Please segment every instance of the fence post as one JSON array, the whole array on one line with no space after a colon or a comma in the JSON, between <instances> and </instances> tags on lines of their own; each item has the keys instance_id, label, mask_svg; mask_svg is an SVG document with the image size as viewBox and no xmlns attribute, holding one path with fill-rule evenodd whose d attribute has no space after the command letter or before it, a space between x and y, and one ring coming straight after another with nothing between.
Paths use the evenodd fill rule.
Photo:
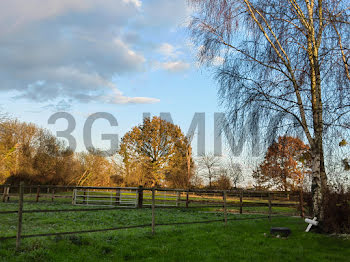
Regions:
<instances>
[{"instance_id":1,"label":"fence post","mask_svg":"<svg viewBox=\"0 0 350 262\"><path fill-rule=\"evenodd\" d=\"M76 197L77 189L75 189L77 188L73 189L72 202L73 205L77 204L76 203Z\"/></svg>"},{"instance_id":2,"label":"fence post","mask_svg":"<svg viewBox=\"0 0 350 262\"><path fill-rule=\"evenodd\" d=\"M186 191L186 208L190 207L189 206L189 191Z\"/></svg>"},{"instance_id":3,"label":"fence post","mask_svg":"<svg viewBox=\"0 0 350 262\"><path fill-rule=\"evenodd\" d=\"M19 195L19 200L18 217L17 231L16 240L16 249L19 250L20 248L21 242L22 224L22 216L23 206L23 202L24 196L23 198L24 192L24 181L20 182Z\"/></svg>"},{"instance_id":4,"label":"fence post","mask_svg":"<svg viewBox=\"0 0 350 262\"><path fill-rule=\"evenodd\" d=\"M177 191L176 206L177 208L180 204L181 196L181 192L179 191Z\"/></svg>"},{"instance_id":5,"label":"fence post","mask_svg":"<svg viewBox=\"0 0 350 262\"><path fill-rule=\"evenodd\" d=\"M4 202L8 202L10 199L10 194L9 196L10 190L10 185L9 185L5 187L3 193L3 197L2 201Z\"/></svg>"},{"instance_id":6,"label":"fence post","mask_svg":"<svg viewBox=\"0 0 350 262\"><path fill-rule=\"evenodd\" d=\"M139 186L138 191L138 201L137 208L142 208L143 206L143 186Z\"/></svg>"},{"instance_id":7,"label":"fence post","mask_svg":"<svg viewBox=\"0 0 350 262\"><path fill-rule=\"evenodd\" d=\"M75 189L73 189L73 190L72 194L73 192L72 197L72 205L76 204L74 203L75 197Z\"/></svg>"},{"instance_id":8,"label":"fence post","mask_svg":"<svg viewBox=\"0 0 350 262\"><path fill-rule=\"evenodd\" d=\"M152 235L154 235L155 231L155 188L152 188Z\"/></svg>"},{"instance_id":9,"label":"fence post","mask_svg":"<svg viewBox=\"0 0 350 262\"><path fill-rule=\"evenodd\" d=\"M225 190L223 193L223 199L224 207L223 205L224 209L224 217L225 227L227 224L227 212L226 203L227 193Z\"/></svg>"},{"instance_id":10,"label":"fence post","mask_svg":"<svg viewBox=\"0 0 350 262\"><path fill-rule=\"evenodd\" d=\"M39 200L40 194L40 185L38 185L37 189L36 198L36 202L40 201Z\"/></svg>"},{"instance_id":11,"label":"fence post","mask_svg":"<svg viewBox=\"0 0 350 262\"><path fill-rule=\"evenodd\" d=\"M301 188L299 196L300 210L300 215L303 219L305 215L304 212L304 208L303 195L303 191Z\"/></svg>"},{"instance_id":12,"label":"fence post","mask_svg":"<svg viewBox=\"0 0 350 262\"><path fill-rule=\"evenodd\" d=\"M51 199L53 203L55 196L55 188L53 188L52 191L52 198Z\"/></svg>"},{"instance_id":13,"label":"fence post","mask_svg":"<svg viewBox=\"0 0 350 262\"><path fill-rule=\"evenodd\" d=\"M271 222L272 207L271 193L269 191L268 196L268 209L269 207L268 213L268 217Z\"/></svg>"},{"instance_id":14,"label":"fence post","mask_svg":"<svg viewBox=\"0 0 350 262\"><path fill-rule=\"evenodd\" d=\"M2 200L3 203L5 201L5 197L6 187L4 185L3 189Z\"/></svg>"},{"instance_id":15,"label":"fence post","mask_svg":"<svg viewBox=\"0 0 350 262\"><path fill-rule=\"evenodd\" d=\"M241 190L240 195L240 214L244 213L243 212L243 190Z\"/></svg>"},{"instance_id":16,"label":"fence post","mask_svg":"<svg viewBox=\"0 0 350 262\"><path fill-rule=\"evenodd\" d=\"M2 202L7 202L6 199L7 201L8 190L8 186L5 186L3 189Z\"/></svg>"},{"instance_id":17,"label":"fence post","mask_svg":"<svg viewBox=\"0 0 350 262\"><path fill-rule=\"evenodd\" d=\"M6 194L7 198L6 196L6 202L10 201L10 187L11 189L10 184L7 188L7 196Z\"/></svg>"},{"instance_id":18,"label":"fence post","mask_svg":"<svg viewBox=\"0 0 350 262\"><path fill-rule=\"evenodd\" d=\"M120 197L121 195L120 190L118 187L116 190L116 201L115 201L117 206L120 205Z\"/></svg>"},{"instance_id":19,"label":"fence post","mask_svg":"<svg viewBox=\"0 0 350 262\"><path fill-rule=\"evenodd\" d=\"M86 189L84 189L83 196L84 194L83 199L83 204L86 204Z\"/></svg>"}]
</instances>

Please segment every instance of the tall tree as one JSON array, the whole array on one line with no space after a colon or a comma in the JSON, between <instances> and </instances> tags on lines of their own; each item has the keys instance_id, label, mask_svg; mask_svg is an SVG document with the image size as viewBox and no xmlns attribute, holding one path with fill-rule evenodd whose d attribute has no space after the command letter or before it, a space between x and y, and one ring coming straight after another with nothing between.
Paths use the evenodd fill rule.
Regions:
<instances>
[{"instance_id":1,"label":"tall tree","mask_svg":"<svg viewBox=\"0 0 350 262\"><path fill-rule=\"evenodd\" d=\"M227 173L227 175L231 180L235 188L237 188L237 184L243 181L244 177L243 176L243 172L241 164L238 163L234 161L232 157L229 157L228 161L226 165Z\"/></svg>"},{"instance_id":2,"label":"tall tree","mask_svg":"<svg viewBox=\"0 0 350 262\"><path fill-rule=\"evenodd\" d=\"M310 174L310 157L309 146L306 145L298 138L287 136L278 137L278 141L270 145L266 153L264 160L259 167L260 172L255 172L252 177L258 182L256 183L265 188L273 188L285 191L292 190L298 190L302 189L305 177Z\"/></svg>"},{"instance_id":3,"label":"tall tree","mask_svg":"<svg viewBox=\"0 0 350 262\"><path fill-rule=\"evenodd\" d=\"M205 153L207 154L202 154L199 158L198 162L204 173L204 175L209 181L209 186L211 189L212 185L212 180L218 176L218 170L220 162L220 158L211 153Z\"/></svg>"},{"instance_id":4,"label":"tall tree","mask_svg":"<svg viewBox=\"0 0 350 262\"><path fill-rule=\"evenodd\" d=\"M81 172L79 177L75 177L74 184L81 186L107 186L112 184L112 178L116 173L115 166L113 162L109 159L105 157L105 155L101 151L93 149L89 149L88 152L83 152L77 154L81 167Z\"/></svg>"},{"instance_id":5,"label":"tall tree","mask_svg":"<svg viewBox=\"0 0 350 262\"><path fill-rule=\"evenodd\" d=\"M2 171L5 173L7 178L14 176L22 177L25 176L30 177L36 173L33 167L33 158L37 151L36 149L38 140L38 128L33 124L29 124L20 122L17 120L9 119L1 124L0 133L0 150L2 155L2 159L1 163L2 167Z\"/></svg>"},{"instance_id":6,"label":"tall tree","mask_svg":"<svg viewBox=\"0 0 350 262\"><path fill-rule=\"evenodd\" d=\"M184 135L179 127L158 117L146 118L142 124L133 128L123 136L119 154L122 156L125 167L127 180L136 173L139 177L137 180L140 185L154 185L168 184L171 186L176 186L180 185L184 186L188 185L191 178L188 174L188 164L193 165L193 161L188 157L188 153L190 145L187 139Z\"/></svg>"},{"instance_id":7,"label":"tall tree","mask_svg":"<svg viewBox=\"0 0 350 262\"><path fill-rule=\"evenodd\" d=\"M0 122L0 183L6 182L11 183L17 183L21 180L25 180L28 183L53 184L67 184L74 176L78 174L78 163L73 154L65 145L47 130L38 127L30 123L24 123L14 119L7 119L4 121Z\"/></svg>"},{"instance_id":8,"label":"tall tree","mask_svg":"<svg viewBox=\"0 0 350 262\"><path fill-rule=\"evenodd\" d=\"M325 172L323 139L325 135L325 128L334 127L350 127L347 121L350 103L350 75L349 71L350 39L350 2L343 0L196 0L190 0L196 9L194 17L190 25L196 43L200 46L199 59L203 62L209 62L224 57L222 66L217 67L217 78L220 85L219 94L226 104L232 123L244 118L246 114L258 108L263 120L276 117L273 112L289 115L303 131L311 147L312 163L312 189L314 214L321 222L323 218L323 195L327 187L327 177Z\"/></svg>"}]
</instances>

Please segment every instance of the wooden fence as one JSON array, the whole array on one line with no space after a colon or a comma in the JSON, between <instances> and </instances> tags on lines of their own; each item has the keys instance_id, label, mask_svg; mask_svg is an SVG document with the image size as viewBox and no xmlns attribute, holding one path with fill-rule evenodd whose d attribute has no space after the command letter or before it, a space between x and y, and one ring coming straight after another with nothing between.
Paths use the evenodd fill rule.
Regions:
<instances>
[{"instance_id":1,"label":"wooden fence","mask_svg":"<svg viewBox=\"0 0 350 262\"><path fill-rule=\"evenodd\" d=\"M18 210L6 211L0 211L0 215L5 214L18 213L17 233L16 236L0 237L0 240L11 239L16 239L16 246L19 250L21 243L21 239L33 237L65 235L72 234L98 232L134 228L151 227L154 235L156 226L192 224L201 223L224 222L225 226L229 220L252 219L260 219L265 218L270 219L275 216L272 211L273 207L291 207L299 209L300 216L304 216L303 193L283 192L252 191L246 190L191 190L162 188L126 187L77 187L73 186L69 187L65 186L25 186L22 182L19 186L15 186L3 185L2 201L7 202L14 198L18 199ZM150 224L109 228L78 231L22 235L22 216L26 213L76 212L86 212L114 210L119 208L128 209L141 208L152 208L152 218ZM160 223L156 224L155 220L156 214L156 208L208 208L210 207L218 208L223 214L223 219L187 222L165 223ZM59 197L72 200L72 204L77 204L77 196L82 197L80 205L95 206L96 201L92 203L90 198L90 205L87 197L108 199L109 207L78 208L60 209L47 209L23 210L23 204L25 197L33 198L32 201L37 202L43 198L47 198L52 201ZM268 209L267 216L229 219L227 215L230 208L236 208L238 213L242 214L244 209L264 207ZM135 205L127 206L122 205L122 191L127 192L131 191L135 193ZM98 191L102 194L101 190L108 193L106 196L98 195ZM61 194L67 192L73 193L70 195ZM84 194L84 192L92 192L91 195ZM255 200L259 197L259 201Z\"/></svg>"},{"instance_id":2,"label":"wooden fence","mask_svg":"<svg viewBox=\"0 0 350 262\"><path fill-rule=\"evenodd\" d=\"M81 186L63 186L41 185L28 185L24 187L24 193L26 197L31 197L33 201L37 202L45 200L54 201L57 199L67 199L72 202L74 198L73 193L74 190L85 191L92 191L107 190L110 192L114 192L114 198L118 198L118 195L121 190L130 190L137 191L138 196L137 207L141 208L146 205L150 205L150 199L152 188L136 187L103 187ZM273 202L281 200L281 206L290 204L286 203L290 200L296 202L304 202L302 194L298 192L270 191L240 190L225 190L228 194L236 196L242 203L242 199L254 199L259 198L262 200L267 200L270 194ZM191 203L197 204L209 202L204 200L199 200L201 195L203 199L207 195L217 199L222 197L224 190L210 190L188 189L155 188L160 200L160 192L167 192L173 194L173 200L169 200L169 195L164 198L163 205L166 205L165 202L174 202L176 198L175 194L181 195L181 203L187 206ZM18 198L19 186L5 185L0 185L0 193L2 190L2 195L0 199L4 202L10 201L11 198ZM198 200L190 198L194 198L197 196ZM185 201L182 199L185 195Z\"/></svg>"}]
</instances>

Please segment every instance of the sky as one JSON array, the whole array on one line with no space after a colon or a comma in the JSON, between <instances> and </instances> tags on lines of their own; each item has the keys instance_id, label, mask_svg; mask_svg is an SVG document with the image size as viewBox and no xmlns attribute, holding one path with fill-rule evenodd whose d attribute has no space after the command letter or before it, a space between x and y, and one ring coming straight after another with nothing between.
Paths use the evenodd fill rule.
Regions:
<instances>
[{"instance_id":1,"label":"sky","mask_svg":"<svg viewBox=\"0 0 350 262\"><path fill-rule=\"evenodd\" d=\"M219 112L215 82L210 69L198 65L196 58L197 48L192 44L187 26L192 11L185 0L49 0L2 0L0 12L0 110L24 121L33 122L54 132L66 129L66 120L60 119L53 125L48 124L49 117L56 112L69 112L76 119L76 127L73 133L78 143L78 150L84 150L83 139L83 127L87 117L95 112L109 112L118 120L118 127L111 127L107 121L102 119L96 121L93 127L93 139L95 147L105 148L109 143L100 139L101 133L117 133L120 137L132 127L141 123L144 112L149 112L153 116L165 112L171 113L174 123L180 125L185 135L195 112L206 112L206 121L207 151L212 151L213 119L214 112Z\"/></svg>"}]
</instances>

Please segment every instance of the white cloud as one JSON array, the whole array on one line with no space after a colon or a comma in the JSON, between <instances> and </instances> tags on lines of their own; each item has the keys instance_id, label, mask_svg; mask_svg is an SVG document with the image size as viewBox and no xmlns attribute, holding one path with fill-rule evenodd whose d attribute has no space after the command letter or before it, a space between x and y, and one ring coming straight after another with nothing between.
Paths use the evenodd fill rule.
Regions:
<instances>
[{"instance_id":1,"label":"white cloud","mask_svg":"<svg viewBox=\"0 0 350 262\"><path fill-rule=\"evenodd\" d=\"M45 36L40 35L36 35L37 39L27 38L26 46L16 45L0 50L0 67L4 69L0 71L0 77L3 81L0 85L0 90L17 90L19 97L41 102L59 97L72 97L81 101L89 101L89 93L104 92L115 86L110 80L116 75L122 75L129 74L133 72L143 71L146 60L144 56L131 49L123 42L119 39L100 39L91 41L84 38L74 38L74 41L65 41L58 36L53 44L43 41L36 42ZM38 80L45 80L39 85Z\"/></svg>"},{"instance_id":2,"label":"white cloud","mask_svg":"<svg viewBox=\"0 0 350 262\"><path fill-rule=\"evenodd\" d=\"M172 45L168 43L163 43L159 46L158 51L158 52L167 58L176 58L180 55L183 53L177 49L179 48L177 48Z\"/></svg>"},{"instance_id":3,"label":"white cloud","mask_svg":"<svg viewBox=\"0 0 350 262\"><path fill-rule=\"evenodd\" d=\"M190 64L186 63L182 47L166 42L160 45L144 36L151 26L156 26L159 32L169 32L170 28L180 25L188 16L188 8L186 0L150 0L146 1L136 0L55 0L46 1L42 0L1 0L0 19L0 91L7 92L12 91L16 92L17 97L33 101L51 103L59 100L58 108L68 107L67 103L99 101L109 103L152 103L159 102L157 98L139 97L129 97L115 91L117 87L112 80L122 77L133 77L136 73L147 71L147 65L161 54L162 58L157 63L157 69L161 69L171 72L182 72L190 68Z\"/></svg>"},{"instance_id":4,"label":"white cloud","mask_svg":"<svg viewBox=\"0 0 350 262\"><path fill-rule=\"evenodd\" d=\"M115 104L151 104L160 102L160 100L155 98L141 97L132 97L120 96L116 96L110 100L110 103Z\"/></svg>"},{"instance_id":5,"label":"white cloud","mask_svg":"<svg viewBox=\"0 0 350 262\"><path fill-rule=\"evenodd\" d=\"M175 73L177 72L181 72L185 71L190 68L190 64L187 63L182 61L170 61L168 62L164 62L160 64L161 68L167 71Z\"/></svg>"},{"instance_id":6,"label":"white cloud","mask_svg":"<svg viewBox=\"0 0 350 262\"><path fill-rule=\"evenodd\" d=\"M144 26L152 26L156 25L157 26L162 25L179 27L183 25L187 22L190 15L191 9L189 5L187 0L148 0L144 5L144 16L142 21L141 21Z\"/></svg>"},{"instance_id":7,"label":"white cloud","mask_svg":"<svg viewBox=\"0 0 350 262\"><path fill-rule=\"evenodd\" d=\"M106 18L111 19L113 16L116 22L120 17L127 19L128 15L132 15L133 12L138 11L142 3L138 0L98 0L100 1L92 0L52 0L48 1L38 0L1 0L0 21L0 32L10 32L32 23L52 19L69 14L74 14L78 20L80 19L82 14L86 14L91 21L92 15L104 12L104 17L102 16L93 22L104 21ZM68 21L72 21L72 17L67 17Z\"/></svg>"},{"instance_id":8,"label":"white cloud","mask_svg":"<svg viewBox=\"0 0 350 262\"><path fill-rule=\"evenodd\" d=\"M190 64L184 61L181 57L183 54L183 52L179 51L180 48L174 46L169 43L162 43L158 48L158 53L160 53L163 57L162 61L158 62L155 63L155 68L160 69L166 70L166 71L174 73L183 72L189 69L190 68Z\"/></svg>"},{"instance_id":9,"label":"white cloud","mask_svg":"<svg viewBox=\"0 0 350 262\"><path fill-rule=\"evenodd\" d=\"M130 3L134 5L136 6L134 7L141 8L142 4L143 3L139 0L124 0L122 1L126 3Z\"/></svg>"},{"instance_id":10,"label":"white cloud","mask_svg":"<svg viewBox=\"0 0 350 262\"><path fill-rule=\"evenodd\" d=\"M113 91L113 93L107 96L104 96L100 98L103 102L105 102L113 104L150 104L160 102L160 100L155 98L143 97L130 97L124 96L122 92L115 88Z\"/></svg>"},{"instance_id":11,"label":"white cloud","mask_svg":"<svg viewBox=\"0 0 350 262\"><path fill-rule=\"evenodd\" d=\"M54 112L65 111L70 111L71 109L71 101L69 102L65 100L61 99L63 100L58 101L56 104L52 103L45 106L41 107L41 109L50 110ZM42 111L40 110L38 111L30 111L35 113L39 113Z\"/></svg>"},{"instance_id":12,"label":"white cloud","mask_svg":"<svg viewBox=\"0 0 350 262\"><path fill-rule=\"evenodd\" d=\"M128 24L128 18L139 14L139 9L142 4L140 0L52 0L48 1L36 0L15 0L9 1L5 0L0 11L0 75L0 91L17 91L17 97L39 102L68 101L90 102L95 101L102 101L109 92L116 89L116 85L111 80L117 76L122 76L144 71L146 59L140 51L136 51L122 40L122 31ZM140 97L126 97L121 94L114 97L113 103L147 103L159 101L157 99Z\"/></svg>"}]
</instances>

